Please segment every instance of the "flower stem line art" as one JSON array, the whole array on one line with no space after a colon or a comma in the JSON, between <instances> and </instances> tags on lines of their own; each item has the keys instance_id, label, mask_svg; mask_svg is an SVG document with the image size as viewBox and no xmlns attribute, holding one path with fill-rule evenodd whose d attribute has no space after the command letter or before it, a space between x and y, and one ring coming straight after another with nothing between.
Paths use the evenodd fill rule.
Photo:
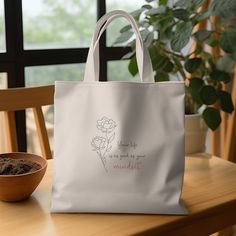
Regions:
<instances>
[{"instance_id":1,"label":"flower stem line art","mask_svg":"<svg viewBox=\"0 0 236 236\"><path fill-rule=\"evenodd\" d=\"M111 144L113 141L115 137L115 133L114 131L117 125L116 124L113 120L108 118L104 116L99 120L97 120L97 128L102 132L102 136L95 136L92 140L91 144L93 148L92 150L95 151L101 160L104 168L106 172L108 172L107 165L106 154L112 149L112 145Z\"/></svg>"}]
</instances>

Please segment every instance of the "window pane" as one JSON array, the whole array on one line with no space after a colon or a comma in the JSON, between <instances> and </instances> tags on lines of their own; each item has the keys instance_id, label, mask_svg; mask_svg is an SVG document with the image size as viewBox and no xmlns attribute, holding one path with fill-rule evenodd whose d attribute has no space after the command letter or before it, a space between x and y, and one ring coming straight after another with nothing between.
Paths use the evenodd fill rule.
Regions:
<instances>
[{"instance_id":1,"label":"window pane","mask_svg":"<svg viewBox=\"0 0 236 236\"><path fill-rule=\"evenodd\" d=\"M22 0L23 14L24 43L24 49L63 48L85 47L89 46L96 21L96 0L52 0L34 0L32 4L32 0Z\"/></svg>"},{"instance_id":2,"label":"window pane","mask_svg":"<svg viewBox=\"0 0 236 236\"><path fill-rule=\"evenodd\" d=\"M0 0L0 53L2 52L6 52L6 48L5 35L5 23L4 8L4 1L2 0Z\"/></svg>"},{"instance_id":3,"label":"window pane","mask_svg":"<svg viewBox=\"0 0 236 236\"><path fill-rule=\"evenodd\" d=\"M85 64L70 64L66 65L41 66L26 67L25 72L25 78L26 86L32 86L53 84L55 80L72 81L78 81L83 79ZM26 113L27 133L27 150L28 152L41 154L41 150L39 144L38 136L37 135L35 123L32 110L28 109ZM53 152L53 131L54 111L53 106L44 106L43 109L44 116L49 138L51 149Z\"/></svg>"},{"instance_id":4,"label":"window pane","mask_svg":"<svg viewBox=\"0 0 236 236\"><path fill-rule=\"evenodd\" d=\"M26 86L31 86L44 85L53 84L57 80L72 81L76 81L83 80L85 65L86 64L65 64L67 65L62 65L42 66L38 66L26 67L25 70L25 80Z\"/></svg>"},{"instance_id":5,"label":"window pane","mask_svg":"<svg viewBox=\"0 0 236 236\"><path fill-rule=\"evenodd\" d=\"M124 10L128 12L131 12L138 9L143 5L145 4L145 1L143 0L122 1L118 0L107 0L107 11L115 10L117 9ZM115 41L115 39L121 34L119 33L121 28L128 24L127 20L123 19L116 19L115 21L111 23L112 24L108 27L107 34L107 44L108 46L112 46Z\"/></svg>"},{"instance_id":6,"label":"window pane","mask_svg":"<svg viewBox=\"0 0 236 236\"><path fill-rule=\"evenodd\" d=\"M128 81L135 82L140 81L140 79L139 75L137 75L133 77L128 70L128 65L129 61L128 60L124 60L122 61L109 61L108 64L108 81Z\"/></svg>"}]
</instances>

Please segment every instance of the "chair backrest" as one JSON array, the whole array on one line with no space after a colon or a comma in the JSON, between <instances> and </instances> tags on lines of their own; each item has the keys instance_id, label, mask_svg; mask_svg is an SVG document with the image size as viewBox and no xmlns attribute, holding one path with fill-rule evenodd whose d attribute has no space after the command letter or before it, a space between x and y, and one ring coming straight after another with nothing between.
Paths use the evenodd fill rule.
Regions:
<instances>
[{"instance_id":1,"label":"chair backrest","mask_svg":"<svg viewBox=\"0 0 236 236\"><path fill-rule=\"evenodd\" d=\"M42 151L42 155L47 159L51 159L52 155L49 143L49 140L47 132L44 118L42 110L42 106L51 105L54 103L54 88L53 84L48 86L32 87L27 88L1 89L0 92L0 111L4 112L4 117L6 130L7 140L7 147L8 151L13 152L18 151L18 145L17 140L15 120L15 116L14 111L23 110L28 108L32 108L34 116L41 149Z\"/></svg>"}]
</instances>

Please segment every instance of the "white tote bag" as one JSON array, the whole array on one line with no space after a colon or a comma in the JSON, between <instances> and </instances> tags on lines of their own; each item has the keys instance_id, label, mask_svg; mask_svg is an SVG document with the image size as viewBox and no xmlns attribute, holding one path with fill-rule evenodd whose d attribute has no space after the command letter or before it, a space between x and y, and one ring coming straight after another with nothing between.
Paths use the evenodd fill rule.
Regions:
<instances>
[{"instance_id":1,"label":"white tote bag","mask_svg":"<svg viewBox=\"0 0 236 236\"><path fill-rule=\"evenodd\" d=\"M80 82L56 82L55 89L55 144L54 171L51 212L91 212L124 213L175 214L186 214L186 210L180 200L183 182L184 166L184 84L180 82L154 82L152 67L148 52L143 43L137 26L134 19L124 11L117 10L106 14L98 21L89 52L86 67L84 81ZM141 78L141 82L99 82L99 66L98 43L100 36L110 22L119 17L124 17L129 21L136 35L136 51L139 73ZM113 73L121 73L117 71Z\"/></svg>"}]
</instances>

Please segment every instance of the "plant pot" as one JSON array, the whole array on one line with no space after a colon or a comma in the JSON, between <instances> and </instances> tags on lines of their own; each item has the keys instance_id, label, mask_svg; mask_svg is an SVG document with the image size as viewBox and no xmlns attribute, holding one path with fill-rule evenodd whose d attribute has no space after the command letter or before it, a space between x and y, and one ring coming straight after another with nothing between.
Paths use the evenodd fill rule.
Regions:
<instances>
[{"instance_id":1,"label":"plant pot","mask_svg":"<svg viewBox=\"0 0 236 236\"><path fill-rule=\"evenodd\" d=\"M185 154L189 154L203 152L205 151L206 136L208 128L207 127L205 123L200 114L194 114L192 115L185 115Z\"/></svg>"}]
</instances>

